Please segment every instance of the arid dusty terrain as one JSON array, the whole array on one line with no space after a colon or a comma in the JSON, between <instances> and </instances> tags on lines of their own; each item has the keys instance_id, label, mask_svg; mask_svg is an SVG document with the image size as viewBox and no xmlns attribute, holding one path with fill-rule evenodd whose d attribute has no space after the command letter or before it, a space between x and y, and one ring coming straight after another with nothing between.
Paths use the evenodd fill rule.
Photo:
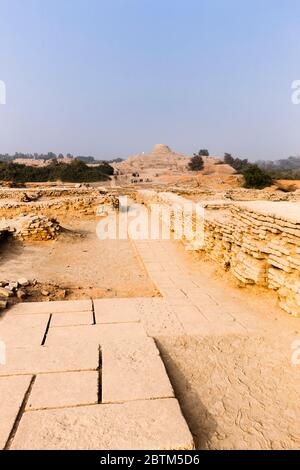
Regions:
<instances>
[{"instance_id":1,"label":"arid dusty terrain","mask_svg":"<svg viewBox=\"0 0 300 470\"><path fill-rule=\"evenodd\" d=\"M65 230L57 240L46 242L37 242L23 243L10 240L0 246L0 279L16 279L24 277L31 280L36 279L44 286L44 290L51 292L51 284L67 290L67 299L87 298L151 296L156 294L155 288L142 266L130 240L98 240L96 233L97 221L83 220L75 220L69 225L64 224ZM35 290L27 300L44 300L46 299Z\"/></svg>"}]
</instances>

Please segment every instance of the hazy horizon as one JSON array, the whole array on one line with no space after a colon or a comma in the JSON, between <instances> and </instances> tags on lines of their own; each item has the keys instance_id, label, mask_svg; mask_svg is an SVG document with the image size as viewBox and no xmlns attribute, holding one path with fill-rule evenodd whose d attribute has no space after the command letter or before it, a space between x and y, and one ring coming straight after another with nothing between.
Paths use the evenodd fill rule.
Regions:
<instances>
[{"instance_id":1,"label":"hazy horizon","mask_svg":"<svg viewBox=\"0 0 300 470\"><path fill-rule=\"evenodd\" d=\"M129 155L149 151L159 142L170 146L172 150L190 155L201 148L207 148L211 155L223 156L224 152L252 160L284 158L300 154L300 107L291 103L291 83L300 78L298 61L300 45L299 38L300 4L295 0L283 2L271 0L241 2L237 0L148 0L72 1L0 0L0 79L6 84L6 105L0 105L0 153L57 153L93 156L97 159L125 158Z\"/></svg>"}]
</instances>

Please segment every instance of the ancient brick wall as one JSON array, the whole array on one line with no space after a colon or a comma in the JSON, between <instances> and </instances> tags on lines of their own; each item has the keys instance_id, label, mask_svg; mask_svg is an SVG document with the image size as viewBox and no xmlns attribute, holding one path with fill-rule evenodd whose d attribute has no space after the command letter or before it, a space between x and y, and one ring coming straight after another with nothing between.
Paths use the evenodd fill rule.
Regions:
<instances>
[{"instance_id":1,"label":"ancient brick wall","mask_svg":"<svg viewBox=\"0 0 300 470\"><path fill-rule=\"evenodd\" d=\"M114 189L108 192L102 188L52 188L42 189L36 190L0 189L0 217L4 217L8 219L17 217L22 214L30 214L32 213L45 215L49 217L59 217L60 220L67 218L95 217L99 205L105 204L108 197L116 199L119 191Z\"/></svg>"},{"instance_id":2,"label":"ancient brick wall","mask_svg":"<svg viewBox=\"0 0 300 470\"><path fill-rule=\"evenodd\" d=\"M280 307L292 315L300 316L300 207L299 203L283 202L273 202L233 203L226 206L212 202L205 205L204 224L204 242L200 249L205 251L210 257L232 273L242 284L256 284L273 290L277 293ZM184 203L185 199L170 193L157 193L153 191L138 191L137 196L137 201L149 205L153 203L158 203L173 206ZM196 225L191 221L190 227L197 230ZM194 249L199 251L199 245L195 242ZM171 214L176 215L176 209Z\"/></svg>"},{"instance_id":3,"label":"ancient brick wall","mask_svg":"<svg viewBox=\"0 0 300 470\"><path fill-rule=\"evenodd\" d=\"M0 226L0 236L9 233L15 238L19 240L28 241L38 241L49 240L57 238L60 230L60 226L56 219L50 219L45 216L41 216L33 214L27 214L14 219L3 221Z\"/></svg>"}]
</instances>

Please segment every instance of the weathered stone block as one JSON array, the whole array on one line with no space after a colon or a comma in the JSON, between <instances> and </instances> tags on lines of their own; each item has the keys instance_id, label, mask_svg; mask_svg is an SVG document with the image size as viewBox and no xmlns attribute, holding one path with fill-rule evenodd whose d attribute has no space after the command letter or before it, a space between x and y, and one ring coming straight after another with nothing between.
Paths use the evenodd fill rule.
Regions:
<instances>
[{"instance_id":1,"label":"weathered stone block","mask_svg":"<svg viewBox=\"0 0 300 470\"><path fill-rule=\"evenodd\" d=\"M193 439L180 410L176 399L163 399L161 400L144 400L119 404L106 404L63 409L34 411L28 412L23 416L11 449L26 450L30 449L35 450L95 450L136 450L140 449L149 450L190 450L194 448Z\"/></svg>"}]
</instances>

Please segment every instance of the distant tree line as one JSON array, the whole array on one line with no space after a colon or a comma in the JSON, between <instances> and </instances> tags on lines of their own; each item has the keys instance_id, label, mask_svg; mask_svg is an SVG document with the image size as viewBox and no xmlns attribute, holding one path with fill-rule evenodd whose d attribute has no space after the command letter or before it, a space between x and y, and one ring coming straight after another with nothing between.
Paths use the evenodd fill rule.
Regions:
<instances>
[{"instance_id":1,"label":"distant tree line","mask_svg":"<svg viewBox=\"0 0 300 470\"><path fill-rule=\"evenodd\" d=\"M42 160L46 160L44 161L50 160L61 159L65 157L71 159L76 159L81 161L87 164L107 162L108 163L118 163L124 160L121 158L115 158L111 160L96 159L94 156L78 156L74 157L70 152L65 155L61 153L57 154L53 152L49 152L45 154L41 153L27 153L17 152L13 155L7 154L0 154L0 162L6 162L13 161L16 159L23 159Z\"/></svg>"},{"instance_id":2,"label":"distant tree line","mask_svg":"<svg viewBox=\"0 0 300 470\"><path fill-rule=\"evenodd\" d=\"M254 174L261 175L262 185L264 180L267 183L271 181L280 179L295 180L300 180L300 157L291 156L285 159L281 159L273 161L262 160L256 161L254 165L246 159L233 158L230 154L225 153L224 162L233 167L237 172L247 176L249 173Z\"/></svg>"},{"instance_id":3,"label":"distant tree line","mask_svg":"<svg viewBox=\"0 0 300 470\"><path fill-rule=\"evenodd\" d=\"M283 170L275 169L273 170L267 170L267 171L274 179L293 180L300 180L300 169L288 170Z\"/></svg>"},{"instance_id":4,"label":"distant tree line","mask_svg":"<svg viewBox=\"0 0 300 470\"><path fill-rule=\"evenodd\" d=\"M56 154L53 152L49 152L45 154L41 153L29 153L17 152L13 155L7 154L0 154L0 161L12 161L16 159L24 159L45 160L50 160L60 158L64 158L64 156L62 153L58 154ZM66 157L70 158L74 158L72 154L68 153Z\"/></svg>"},{"instance_id":5,"label":"distant tree line","mask_svg":"<svg viewBox=\"0 0 300 470\"><path fill-rule=\"evenodd\" d=\"M259 167L266 171L270 174L276 179L280 179L299 180L300 178L300 156L290 156L289 158L272 161L260 160L256 162Z\"/></svg>"},{"instance_id":6,"label":"distant tree line","mask_svg":"<svg viewBox=\"0 0 300 470\"><path fill-rule=\"evenodd\" d=\"M14 162L0 162L0 180L5 181L10 181L14 183L39 182L55 181L72 182L93 182L110 180L110 176L114 174L114 169L107 162L96 166L90 167L80 160L75 160L69 164L63 163L58 163L57 160L53 160L49 165L41 167L36 167L13 163Z\"/></svg>"},{"instance_id":7,"label":"distant tree line","mask_svg":"<svg viewBox=\"0 0 300 470\"><path fill-rule=\"evenodd\" d=\"M260 160L256 162L258 166L266 170L299 170L300 168L300 156L290 156L290 157L283 159L279 159L274 161L270 160Z\"/></svg>"}]
</instances>

